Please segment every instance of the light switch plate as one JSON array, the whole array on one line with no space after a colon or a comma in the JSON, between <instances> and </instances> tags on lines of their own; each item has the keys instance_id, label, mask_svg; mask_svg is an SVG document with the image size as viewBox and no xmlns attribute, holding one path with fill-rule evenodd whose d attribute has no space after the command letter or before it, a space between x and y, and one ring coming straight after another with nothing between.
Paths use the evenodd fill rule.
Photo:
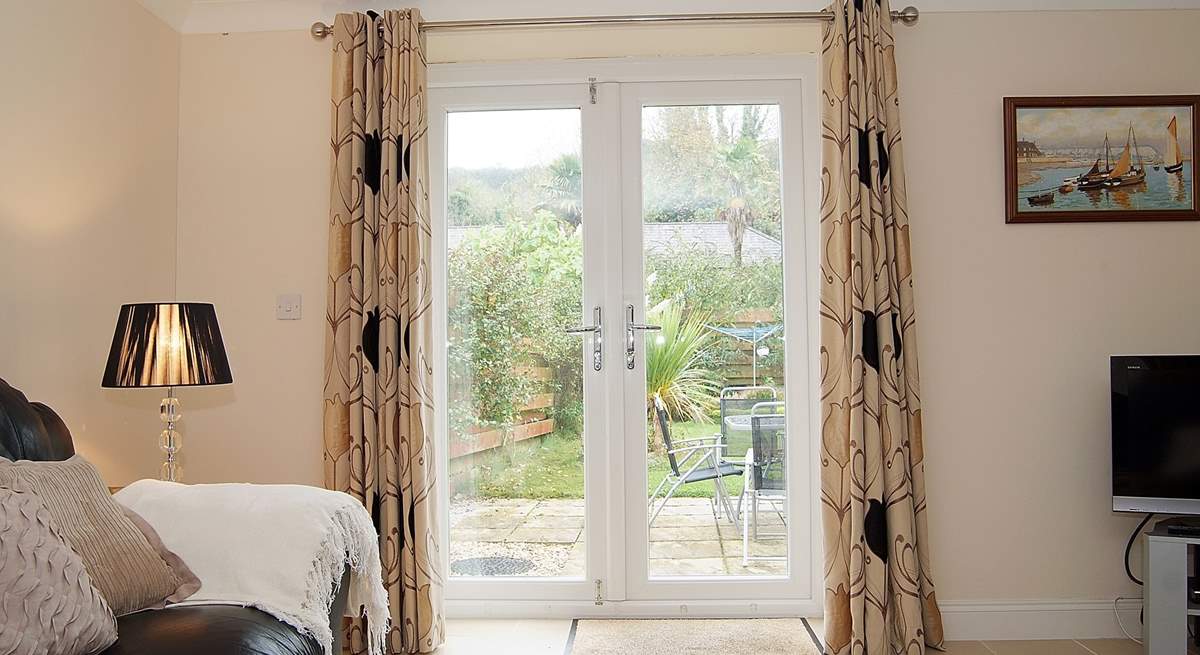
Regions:
<instances>
[{"instance_id":1,"label":"light switch plate","mask_svg":"<svg viewBox=\"0 0 1200 655\"><path fill-rule=\"evenodd\" d=\"M299 320L301 317L302 299L301 294L281 294L277 296L276 305L276 316L277 320Z\"/></svg>"}]
</instances>

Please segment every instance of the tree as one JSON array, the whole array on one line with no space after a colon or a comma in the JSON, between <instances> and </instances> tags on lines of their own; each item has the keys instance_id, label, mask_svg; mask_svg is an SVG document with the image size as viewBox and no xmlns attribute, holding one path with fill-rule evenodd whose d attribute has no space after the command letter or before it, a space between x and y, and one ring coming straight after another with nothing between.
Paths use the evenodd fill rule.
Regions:
<instances>
[{"instance_id":1,"label":"tree","mask_svg":"<svg viewBox=\"0 0 1200 655\"><path fill-rule=\"evenodd\" d=\"M755 210L750 195L751 188L761 184L763 177L770 174L760 146L760 141L752 136L740 135L718 145L717 166L725 186L726 205L717 210L717 217L727 224L732 244L734 266L742 267L742 252L745 230L753 219Z\"/></svg>"},{"instance_id":2,"label":"tree","mask_svg":"<svg viewBox=\"0 0 1200 655\"><path fill-rule=\"evenodd\" d=\"M735 259L740 263L745 231L751 226L773 236L779 237L779 139L769 127L777 109L761 105L727 106L664 106L647 110L647 128L643 146L645 210L646 221L655 222L684 222L718 220L728 224Z\"/></svg>"},{"instance_id":3,"label":"tree","mask_svg":"<svg viewBox=\"0 0 1200 655\"><path fill-rule=\"evenodd\" d=\"M538 186L547 194L548 199L538 204L534 209L544 209L549 211L572 228L576 228L582 223L582 178L581 163L577 154L563 154L547 167L547 181Z\"/></svg>"}]
</instances>

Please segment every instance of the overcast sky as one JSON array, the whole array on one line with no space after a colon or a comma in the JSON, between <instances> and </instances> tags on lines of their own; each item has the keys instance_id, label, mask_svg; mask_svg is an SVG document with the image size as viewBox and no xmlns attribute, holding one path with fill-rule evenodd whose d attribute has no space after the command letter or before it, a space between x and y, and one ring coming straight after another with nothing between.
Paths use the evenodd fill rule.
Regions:
<instances>
[{"instance_id":1,"label":"overcast sky","mask_svg":"<svg viewBox=\"0 0 1200 655\"><path fill-rule=\"evenodd\" d=\"M1190 107L1162 107L1158 108L1079 108L1017 109L1017 124L1018 139L1035 141L1041 148L1102 147L1106 131L1115 150L1123 146L1130 121L1133 125L1139 145L1152 147L1163 154L1167 136L1166 128L1172 116L1177 116L1177 133L1181 148L1185 154L1190 153L1192 140Z\"/></svg>"},{"instance_id":2,"label":"overcast sky","mask_svg":"<svg viewBox=\"0 0 1200 655\"><path fill-rule=\"evenodd\" d=\"M579 154L581 147L581 113L579 109L559 109L452 112L448 117L448 167L473 169L494 167L513 168L547 164L563 154L572 153Z\"/></svg>"},{"instance_id":3,"label":"overcast sky","mask_svg":"<svg viewBox=\"0 0 1200 655\"><path fill-rule=\"evenodd\" d=\"M451 112L448 116L448 167L474 169L497 167L514 169L547 164L564 154L581 152L581 111L576 108L563 109L497 110ZM643 112L645 134L653 134L664 112L671 111L671 107L646 107ZM773 138L779 134L778 106L770 105L765 113L764 137ZM725 122L734 129L738 127L743 110L743 106L727 106L725 112Z\"/></svg>"}]
</instances>

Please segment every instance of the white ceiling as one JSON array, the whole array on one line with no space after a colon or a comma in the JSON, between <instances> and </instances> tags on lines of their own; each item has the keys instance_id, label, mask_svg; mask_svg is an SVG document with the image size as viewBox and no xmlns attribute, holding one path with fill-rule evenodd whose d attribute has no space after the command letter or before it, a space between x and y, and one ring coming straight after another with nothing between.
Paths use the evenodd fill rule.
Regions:
<instances>
[{"instance_id":1,"label":"white ceiling","mask_svg":"<svg viewBox=\"0 0 1200 655\"><path fill-rule=\"evenodd\" d=\"M235 32L306 29L316 20L329 22L337 12L417 6L427 20L442 20L510 17L611 15L624 14L821 10L831 0L137 0L146 8L183 33ZM893 0L893 10L913 3L923 12L974 11L1181 9L1200 9L1200 0Z\"/></svg>"}]
</instances>

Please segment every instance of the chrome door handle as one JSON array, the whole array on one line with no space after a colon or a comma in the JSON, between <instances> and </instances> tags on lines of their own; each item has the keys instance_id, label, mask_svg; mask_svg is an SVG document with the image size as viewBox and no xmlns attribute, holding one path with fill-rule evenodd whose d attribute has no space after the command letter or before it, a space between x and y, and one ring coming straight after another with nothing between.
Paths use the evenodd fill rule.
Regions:
<instances>
[{"instance_id":1,"label":"chrome door handle","mask_svg":"<svg viewBox=\"0 0 1200 655\"><path fill-rule=\"evenodd\" d=\"M595 306L593 312L593 325L573 327L565 329L565 332L569 334L592 334L593 338L592 359L592 363L594 371L601 371L603 360L603 343L602 310L601 306Z\"/></svg>"},{"instance_id":2,"label":"chrome door handle","mask_svg":"<svg viewBox=\"0 0 1200 655\"><path fill-rule=\"evenodd\" d=\"M635 330L656 331L663 329L659 325L639 324L634 322L634 307L631 303L626 306L626 319L625 323L626 329L625 358L625 362L627 369L631 370L635 368Z\"/></svg>"}]
</instances>

